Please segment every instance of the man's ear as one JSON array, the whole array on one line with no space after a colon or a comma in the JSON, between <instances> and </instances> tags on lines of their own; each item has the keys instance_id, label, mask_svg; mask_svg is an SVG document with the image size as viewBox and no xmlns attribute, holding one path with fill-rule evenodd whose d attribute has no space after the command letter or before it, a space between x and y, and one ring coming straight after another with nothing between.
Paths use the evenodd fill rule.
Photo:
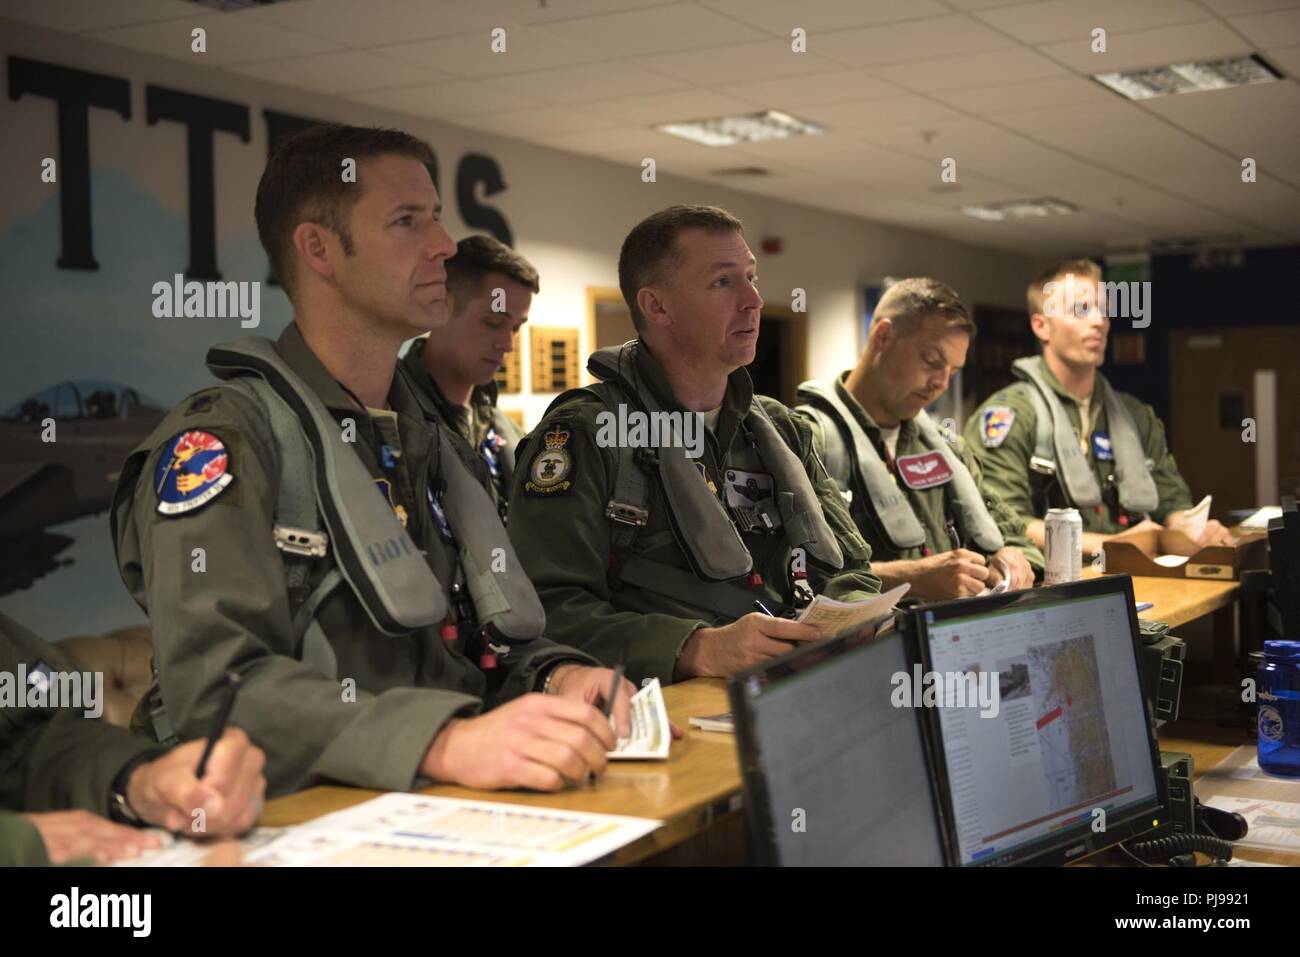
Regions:
<instances>
[{"instance_id":1,"label":"man's ear","mask_svg":"<svg viewBox=\"0 0 1300 957\"><path fill-rule=\"evenodd\" d=\"M898 333L897 327L891 318L882 317L873 320L869 335L869 347L874 354L881 355L887 350L897 337Z\"/></svg>"},{"instance_id":2,"label":"man's ear","mask_svg":"<svg viewBox=\"0 0 1300 957\"><path fill-rule=\"evenodd\" d=\"M303 267L325 278L332 277L334 258L341 254L341 245L334 233L318 223L304 221L298 224L292 235L293 244Z\"/></svg>"},{"instance_id":3,"label":"man's ear","mask_svg":"<svg viewBox=\"0 0 1300 957\"><path fill-rule=\"evenodd\" d=\"M1040 312L1035 312L1030 317L1031 330L1040 343L1045 344L1048 342L1050 335L1050 320Z\"/></svg>"},{"instance_id":4,"label":"man's ear","mask_svg":"<svg viewBox=\"0 0 1300 957\"><path fill-rule=\"evenodd\" d=\"M637 291L636 301L637 307L648 324L657 327L663 327L671 324L671 313L663 289L659 287L650 287L646 286Z\"/></svg>"}]
</instances>

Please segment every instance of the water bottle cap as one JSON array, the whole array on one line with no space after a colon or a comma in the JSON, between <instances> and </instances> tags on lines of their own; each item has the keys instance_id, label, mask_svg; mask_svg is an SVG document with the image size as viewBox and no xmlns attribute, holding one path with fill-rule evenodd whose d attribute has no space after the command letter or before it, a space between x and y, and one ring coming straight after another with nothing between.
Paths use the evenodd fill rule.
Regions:
<instances>
[{"instance_id":1,"label":"water bottle cap","mask_svg":"<svg viewBox=\"0 0 1300 957\"><path fill-rule=\"evenodd\" d=\"M1264 642L1264 653L1266 658L1287 660L1294 659L1300 659L1300 641L1294 640L1269 640Z\"/></svg>"}]
</instances>

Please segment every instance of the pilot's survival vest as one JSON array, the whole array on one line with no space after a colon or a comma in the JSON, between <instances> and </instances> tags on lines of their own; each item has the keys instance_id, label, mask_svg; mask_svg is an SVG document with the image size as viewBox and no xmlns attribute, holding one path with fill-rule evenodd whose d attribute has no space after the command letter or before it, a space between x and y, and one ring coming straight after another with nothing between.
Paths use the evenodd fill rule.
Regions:
<instances>
[{"instance_id":1,"label":"pilot's survival vest","mask_svg":"<svg viewBox=\"0 0 1300 957\"><path fill-rule=\"evenodd\" d=\"M1013 374L1030 385L1028 391L1034 405L1036 420L1035 450L1030 463L1031 470L1040 475L1055 477L1071 505L1077 508L1096 506L1102 502L1102 491L1093 470L1083 452L1064 405L1044 377L1041 356L1018 359L1012 365ZM1140 514L1155 511L1159 504L1158 490L1150 473L1154 463L1145 455L1143 443L1133 418L1103 376L1098 373L1093 395L1100 398L1106 412L1109 435L1114 457L1115 477L1120 505L1127 512Z\"/></svg>"},{"instance_id":2,"label":"pilot's survival vest","mask_svg":"<svg viewBox=\"0 0 1300 957\"><path fill-rule=\"evenodd\" d=\"M447 613L445 590L389 505L374 491L374 482L357 451L344 437L326 406L263 337L248 337L212 347L207 356L208 367L229 388L255 401L264 412L275 443L280 474L272 534L283 559L289 595L301 594L315 562L328 557L333 566L292 612L296 657L331 677L338 676L334 651L315 614L334 589L346 583L379 631L396 637L439 622ZM506 642L534 640L544 631L545 613L536 592L523 572L488 493L457 454L437 423L426 417L438 445L438 459L445 488L442 505L459 544L459 560L476 618L493 637ZM158 740L175 739L160 698L156 673L147 699ZM136 472L131 488L124 481L118 495L134 495L149 448L132 454L123 467L124 480ZM419 395L399 372L393 386ZM493 572L493 556L505 555L504 570ZM127 513L115 502L114 515Z\"/></svg>"},{"instance_id":3,"label":"pilot's survival vest","mask_svg":"<svg viewBox=\"0 0 1300 957\"><path fill-rule=\"evenodd\" d=\"M822 425L824 463L837 484L847 474L850 484L846 490L856 496L866 496L891 544L899 552L925 545L925 533L906 496L899 488L867 433L835 390L835 379L805 381L798 387L798 397L806 403L799 408L815 416ZM923 445L929 450L940 455L952 476L944 493L947 510L963 542L970 542L990 556L1004 546L1004 539L986 506L973 477L923 409L913 420Z\"/></svg>"},{"instance_id":4,"label":"pilot's survival vest","mask_svg":"<svg viewBox=\"0 0 1300 957\"><path fill-rule=\"evenodd\" d=\"M734 620L754 611L754 592L741 583L753 570L753 560L728 510L702 478L673 425L674 441L656 448L617 447L614 488L605 513L611 524L612 576L618 586L641 588ZM756 397L740 424L774 482L772 499L758 506L764 526L781 530L790 549L801 548L809 558L837 571L844 566L843 554L800 460L787 444ZM639 342L597 350L588 360L588 370L601 382L557 396L546 415L582 394L595 396L612 412L622 403L648 415L665 412L649 388L643 386L631 373ZM688 559L693 572L644 557L666 541L637 540L650 515L650 485L653 481L660 487L668 507L672 535Z\"/></svg>"}]
</instances>

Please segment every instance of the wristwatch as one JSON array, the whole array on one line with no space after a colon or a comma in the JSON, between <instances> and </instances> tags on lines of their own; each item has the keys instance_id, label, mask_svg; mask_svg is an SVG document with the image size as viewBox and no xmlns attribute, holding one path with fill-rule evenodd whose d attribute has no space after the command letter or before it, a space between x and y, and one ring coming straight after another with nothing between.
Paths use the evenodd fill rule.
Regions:
<instances>
[{"instance_id":1,"label":"wristwatch","mask_svg":"<svg viewBox=\"0 0 1300 957\"><path fill-rule=\"evenodd\" d=\"M127 794L130 778L135 769L167 752L163 749L151 749L133 757L122 767L112 781L109 793L109 818L115 822L141 827L147 823L130 803Z\"/></svg>"}]
</instances>

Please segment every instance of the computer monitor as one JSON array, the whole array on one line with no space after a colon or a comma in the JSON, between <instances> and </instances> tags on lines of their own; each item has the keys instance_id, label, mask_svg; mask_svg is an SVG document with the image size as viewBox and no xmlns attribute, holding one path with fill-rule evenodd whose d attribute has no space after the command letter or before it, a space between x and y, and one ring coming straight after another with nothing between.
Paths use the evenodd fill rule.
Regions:
<instances>
[{"instance_id":1,"label":"computer monitor","mask_svg":"<svg viewBox=\"0 0 1300 957\"><path fill-rule=\"evenodd\" d=\"M935 769L941 825L948 862L959 865L1064 863L1154 828L1162 805L1159 753L1143 697L1139 667L1140 645L1130 577L1105 576L1092 580L921 607L908 613L899 625L914 638L920 657L920 676L934 686L930 672L943 677L947 704L963 703L954 693L973 684L967 675L997 672L998 708L976 706L923 708L928 736L938 760Z\"/></svg>"},{"instance_id":2,"label":"computer monitor","mask_svg":"<svg viewBox=\"0 0 1300 957\"><path fill-rule=\"evenodd\" d=\"M733 675L728 684L741 763L752 858L767 865L938 865L944 862L925 744L918 711L890 705L892 675L911 671L911 658L897 633L869 641L864 634L812 642L765 664Z\"/></svg>"}]
</instances>

